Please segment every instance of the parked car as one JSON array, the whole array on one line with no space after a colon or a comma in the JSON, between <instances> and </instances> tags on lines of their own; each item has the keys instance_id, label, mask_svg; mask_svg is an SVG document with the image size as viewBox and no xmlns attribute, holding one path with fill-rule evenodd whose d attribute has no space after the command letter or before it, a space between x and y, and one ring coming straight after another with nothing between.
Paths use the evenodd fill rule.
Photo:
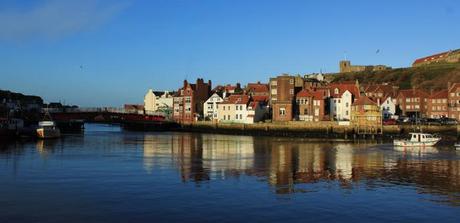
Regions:
<instances>
[{"instance_id":1,"label":"parked car","mask_svg":"<svg viewBox=\"0 0 460 223\"><path fill-rule=\"evenodd\" d=\"M458 121L456 119L450 118L441 118L440 121L441 124L444 125L458 125Z\"/></svg>"},{"instance_id":2,"label":"parked car","mask_svg":"<svg viewBox=\"0 0 460 223\"><path fill-rule=\"evenodd\" d=\"M404 117L402 116L398 118L397 122L400 123L409 123L410 122L410 118L408 117Z\"/></svg>"},{"instance_id":3,"label":"parked car","mask_svg":"<svg viewBox=\"0 0 460 223\"><path fill-rule=\"evenodd\" d=\"M396 125L397 123L398 122L394 119L384 119L383 121L383 125Z\"/></svg>"},{"instance_id":4,"label":"parked car","mask_svg":"<svg viewBox=\"0 0 460 223\"><path fill-rule=\"evenodd\" d=\"M428 118L424 118L420 120L420 123L426 125L441 125L441 121L440 119Z\"/></svg>"}]
</instances>

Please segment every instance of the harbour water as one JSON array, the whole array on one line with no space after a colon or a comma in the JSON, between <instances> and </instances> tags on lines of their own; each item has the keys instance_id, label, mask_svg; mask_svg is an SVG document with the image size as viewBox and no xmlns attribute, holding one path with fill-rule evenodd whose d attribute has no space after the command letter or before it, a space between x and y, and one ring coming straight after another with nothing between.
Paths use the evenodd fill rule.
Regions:
<instances>
[{"instance_id":1,"label":"harbour water","mask_svg":"<svg viewBox=\"0 0 460 223\"><path fill-rule=\"evenodd\" d=\"M60 139L47 141L24 141L0 145L0 222L268 222L460 222L460 153L448 148L433 148L409 150L395 150L391 145L367 142L353 143L291 138L235 136L213 134L136 132L124 131L115 126L88 124L84 134L69 134Z\"/></svg>"}]
</instances>

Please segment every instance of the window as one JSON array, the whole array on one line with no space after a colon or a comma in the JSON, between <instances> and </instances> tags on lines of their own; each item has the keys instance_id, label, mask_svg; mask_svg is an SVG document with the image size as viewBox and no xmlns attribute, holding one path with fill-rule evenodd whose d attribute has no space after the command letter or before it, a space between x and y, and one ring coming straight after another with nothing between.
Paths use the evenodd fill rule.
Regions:
<instances>
[{"instance_id":1,"label":"window","mask_svg":"<svg viewBox=\"0 0 460 223\"><path fill-rule=\"evenodd\" d=\"M225 111L226 109L225 108L227 107L223 106L223 110Z\"/></svg>"},{"instance_id":2,"label":"window","mask_svg":"<svg viewBox=\"0 0 460 223\"><path fill-rule=\"evenodd\" d=\"M236 110L238 110L238 106L236 106Z\"/></svg>"},{"instance_id":3,"label":"window","mask_svg":"<svg viewBox=\"0 0 460 223\"><path fill-rule=\"evenodd\" d=\"M286 115L286 109L284 108L280 108L279 113L279 115L283 116Z\"/></svg>"},{"instance_id":4,"label":"window","mask_svg":"<svg viewBox=\"0 0 460 223\"><path fill-rule=\"evenodd\" d=\"M241 104L240 106L240 110L243 110L243 108Z\"/></svg>"},{"instance_id":5,"label":"window","mask_svg":"<svg viewBox=\"0 0 460 223\"><path fill-rule=\"evenodd\" d=\"M235 119L238 119L238 114L236 114L235 117Z\"/></svg>"},{"instance_id":6,"label":"window","mask_svg":"<svg viewBox=\"0 0 460 223\"><path fill-rule=\"evenodd\" d=\"M230 120L230 115L227 115L228 120Z\"/></svg>"},{"instance_id":7,"label":"window","mask_svg":"<svg viewBox=\"0 0 460 223\"><path fill-rule=\"evenodd\" d=\"M334 89L334 94L339 94L339 89L337 88Z\"/></svg>"},{"instance_id":8,"label":"window","mask_svg":"<svg viewBox=\"0 0 460 223\"><path fill-rule=\"evenodd\" d=\"M294 93L294 89L290 89L290 91L289 91L292 96Z\"/></svg>"},{"instance_id":9,"label":"window","mask_svg":"<svg viewBox=\"0 0 460 223\"><path fill-rule=\"evenodd\" d=\"M349 104L347 101L346 106L348 109Z\"/></svg>"},{"instance_id":10,"label":"window","mask_svg":"<svg viewBox=\"0 0 460 223\"><path fill-rule=\"evenodd\" d=\"M240 114L240 118L242 121L242 114Z\"/></svg>"},{"instance_id":11,"label":"window","mask_svg":"<svg viewBox=\"0 0 460 223\"><path fill-rule=\"evenodd\" d=\"M294 84L294 79L290 79L290 84Z\"/></svg>"}]
</instances>

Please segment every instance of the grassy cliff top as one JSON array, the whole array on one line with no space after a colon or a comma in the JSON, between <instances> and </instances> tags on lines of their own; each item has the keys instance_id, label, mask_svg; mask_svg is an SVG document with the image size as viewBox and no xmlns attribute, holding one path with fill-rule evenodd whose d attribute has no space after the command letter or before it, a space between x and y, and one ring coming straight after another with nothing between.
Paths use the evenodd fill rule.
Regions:
<instances>
[{"instance_id":1,"label":"grassy cliff top","mask_svg":"<svg viewBox=\"0 0 460 223\"><path fill-rule=\"evenodd\" d=\"M330 76L332 82L350 81L359 80L359 83L363 84L382 83L391 83L397 85L402 89L419 88L427 90L436 90L447 89L447 82L460 82L460 63L448 64L424 66L420 67L400 68L390 70L369 72L363 72L345 73L335 74Z\"/></svg>"}]
</instances>

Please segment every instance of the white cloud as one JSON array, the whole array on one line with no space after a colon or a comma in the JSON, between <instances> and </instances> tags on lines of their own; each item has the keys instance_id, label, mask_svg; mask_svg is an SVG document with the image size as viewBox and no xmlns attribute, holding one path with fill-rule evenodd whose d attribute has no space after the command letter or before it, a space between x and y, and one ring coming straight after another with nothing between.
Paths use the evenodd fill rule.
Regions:
<instances>
[{"instance_id":1,"label":"white cloud","mask_svg":"<svg viewBox=\"0 0 460 223\"><path fill-rule=\"evenodd\" d=\"M127 1L112 1L90 0L46 0L39 4L26 10L12 9L6 9L0 10L0 39L9 40L21 40L39 37L52 38L52 39L59 38L79 32L98 27L106 22L127 6Z\"/></svg>"}]
</instances>

